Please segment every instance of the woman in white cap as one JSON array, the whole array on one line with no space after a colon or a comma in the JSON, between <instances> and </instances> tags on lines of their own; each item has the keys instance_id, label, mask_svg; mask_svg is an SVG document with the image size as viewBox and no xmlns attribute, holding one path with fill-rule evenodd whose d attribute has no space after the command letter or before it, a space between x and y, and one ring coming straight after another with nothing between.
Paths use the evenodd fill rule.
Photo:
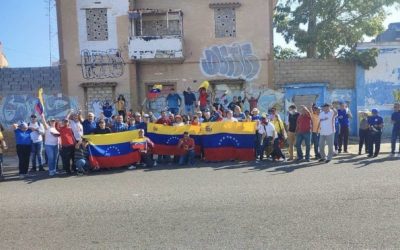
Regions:
<instances>
[{"instance_id":1,"label":"woman in white cap","mask_svg":"<svg viewBox=\"0 0 400 250\"><path fill-rule=\"evenodd\" d=\"M60 134L56 128L56 121L53 117L51 120L50 118L47 124L44 114L42 114L42 118L45 129L45 150L48 160L48 162L49 176L53 176L56 174L57 166L57 160L59 153L60 138Z\"/></svg>"}]
</instances>

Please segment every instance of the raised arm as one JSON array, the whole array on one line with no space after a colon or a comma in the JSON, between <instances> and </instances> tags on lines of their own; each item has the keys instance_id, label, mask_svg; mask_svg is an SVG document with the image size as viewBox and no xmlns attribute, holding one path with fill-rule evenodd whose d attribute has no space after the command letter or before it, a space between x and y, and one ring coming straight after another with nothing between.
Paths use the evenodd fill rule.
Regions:
<instances>
[{"instance_id":1,"label":"raised arm","mask_svg":"<svg viewBox=\"0 0 400 250\"><path fill-rule=\"evenodd\" d=\"M42 113L41 116L44 128L47 129L49 128L49 124L48 126L44 113Z\"/></svg>"},{"instance_id":2,"label":"raised arm","mask_svg":"<svg viewBox=\"0 0 400 250\"><path fill-rule=\"evenodd\" d=\"M262 92L260 90L258 97L256 98L257 102L260 98L262 94Z\"/></svg>"}]
</instances>

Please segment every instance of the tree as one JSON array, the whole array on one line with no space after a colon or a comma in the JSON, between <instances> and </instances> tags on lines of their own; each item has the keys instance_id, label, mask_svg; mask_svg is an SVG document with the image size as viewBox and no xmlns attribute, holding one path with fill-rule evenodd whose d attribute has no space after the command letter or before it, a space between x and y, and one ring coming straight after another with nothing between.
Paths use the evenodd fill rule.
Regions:
<instances>
[{"instance_id":1,"label":"tree","mask_svg":"<svg viewBox=\"0 0 400 250\"><path fill-rule=\"evenodd\" d=\"M297 51L290 48L283 48L280 46L275 46L274 49L274 58L279 60L284 59L293 59L300 58L300 56Z\"/></svg>"},{"instance_id":2,"label":"tree","mask_svg":"<svg viewBox=\"0 0 400 250\"><path fill-rule=\"evenodd\" d=\"M400 2L400 0L375 0L371 1L361 0L280 0L276 8L276 12L274 19L277 32L281 33L287 42L294 41L296 46L300 52L305 52L308 58L331 58L338 57L355 53L356 46L358 42L362 41L364 36L376 36L384 30L383 23L388 13L384 7L393 5Z\"/></svg>"}]
</instances>

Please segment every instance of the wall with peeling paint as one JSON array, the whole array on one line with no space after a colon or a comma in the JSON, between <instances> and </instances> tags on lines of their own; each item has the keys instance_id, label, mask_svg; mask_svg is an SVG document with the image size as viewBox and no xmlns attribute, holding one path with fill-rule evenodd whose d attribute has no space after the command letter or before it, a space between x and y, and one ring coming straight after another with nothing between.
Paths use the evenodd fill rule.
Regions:
<instances>
[{"instance_id":1,"label":"wall with peeling paint","mask_svg":"<svg viewBox=\"0 0 400 250\"><path fill-rule=\"evenodd\" d=\"M358 67L356 71L356 83L357 109L360 111L375 108L379 110L384 119L385 124L384 133L390 135L392 127L390 118L393 108L393 104L400 101L400 42L387 42L385 43L368 43L360 44L358 48L360 50L372 48L378 48L380 51L377 60L377 66L368 70Z\"/></svg>"}]
</instances>

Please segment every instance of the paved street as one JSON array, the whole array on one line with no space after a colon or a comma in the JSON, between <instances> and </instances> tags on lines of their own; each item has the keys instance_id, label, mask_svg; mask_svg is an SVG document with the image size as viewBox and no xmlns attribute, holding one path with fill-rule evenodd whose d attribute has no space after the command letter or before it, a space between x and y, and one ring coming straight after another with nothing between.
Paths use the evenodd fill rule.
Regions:
<instances>
[{"instance_id":1,"label":"paved street","mask_svg":"<svg viewBox=\"0 0 400 250\"><path fill-rule=\"evenodd\" d=\"M140 169L132 171L125 170L102 172L83 177L73 176L69 177L61 176L49 179L44 173L22 180L13 177L13 169L7 168L7 180L0 183L0 239L1 249L107 249L115 248L130 249L363 249L400 249L400 158L393 159L384 154L374 159L368 159L364 156L346 154L338 157L329 164L307 163L298 164L246 163L203 164L196 167L183 169L170 166L162 166L149 170Z\"/></svg>"}]
</instances>

